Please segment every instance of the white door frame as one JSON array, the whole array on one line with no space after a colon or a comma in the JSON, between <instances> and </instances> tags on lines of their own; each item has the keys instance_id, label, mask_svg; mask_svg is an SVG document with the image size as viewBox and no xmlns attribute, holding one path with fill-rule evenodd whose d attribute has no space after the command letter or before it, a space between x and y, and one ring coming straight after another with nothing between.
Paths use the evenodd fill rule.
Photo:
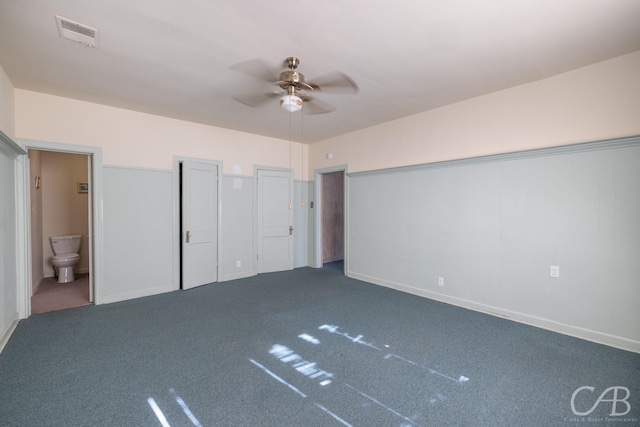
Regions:
<instances>
[{"instance_id":1,"label":"white door frame","mask_svg":"<svg viewBox=\"0 0 640 427\"><path fill-rule=\"evenodd\" d=\"M347 173L348 165L344 164L315 170L315 211L314 215L315 227L315 259L314 268L322 268L323 264L322 259L322 220L321 216L322 210L322 174L337 172L343 171L344 175L344 260L344 274L348 272L348 233L348 208L347 204L348 196L348 187L347 183L348 177Z\"/></svg>"},{"instance_id":2,"label":"white door frame","mask_svg":"<svg viewBox=\"0 0 640 427\"><path fill-rule=\"evenodd\" d=\"M217 229L218 261L218 281L221 281L222 275L222 199L223 162L215 160L178 156L173 156L173 237L173 249L174 275L173 280L174 286L174 290L179 290L181 282L181 270L180 266L181 260L181 251L182 237L180 232L181 222L181 203L180 196L181 176L180 167L182 162L189 161L216 165L218 169L217 207L218 215Z\"/></svg>"},{"instance_id":3,"label":"white door frame","mask_svg":"<svg viewBox=\"0 0 640 427\"><path fill-rule=\"evenodd\" d=\"M91 179L93 193L91 223L89 229L93 251L92 270L95 304L102 304L103 290L103 209L102 148L95 147L22 139L17 140L25 150L32 149L90 156L92 160ZM30 204L29 190L30 186L29 165L28 156L21 156L17 159L16 176L16 199L18 211L17 220L17 231L18 241L17 254L18 260L17 282L18 314L20 318L28 318L31 313L32 263Z\"/></svg>"}]
</instances>

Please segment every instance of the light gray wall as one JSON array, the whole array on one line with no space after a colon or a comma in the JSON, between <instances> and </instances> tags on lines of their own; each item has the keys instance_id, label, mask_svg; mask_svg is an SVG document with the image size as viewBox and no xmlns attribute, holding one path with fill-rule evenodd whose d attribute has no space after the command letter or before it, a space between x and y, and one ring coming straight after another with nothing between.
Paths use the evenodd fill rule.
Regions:
<instances>
[{"instance_id":1,"label":"light gray wall","mask_svg":"<svg viewBox=\"0 0 640 427\"><path fill-rule=\"evenodd\" d=\"M311 183L304 181L294 181L294 195L293 199L294 221L294 268L306 267L310 265L309 260L309 245L313 237L310 230L310 213L309 202Z\"/></svg>"},{"instance_id":2,"label":"light gray wall","mask_svg":"<svg viewBox=\"0 0 640 427\"><path fill-rule=\"evenodd\" d=\"M254 195L253 191L254 177L232 176L223 176L222 213L222 281L230 280L255 275L254 224ZM309 265L309 251L312 238L310 228L309 200L311 193L312 183L300 181L294 181L293 209L294 217L294 268L305 267ZM238 260L241 266L237 267Z\"/></svg>"},{"instance_id":3,"label":"light gray wall","mask_svg":"<svg viewBox=\"0 0 640 427\"><path fill-rule=\"evenodd\" d=\"M351 174L348 179L348 275L375 283L623 348L640 351L640 261L640 137L616 142L597 143L390 170ZM549 265L560 266L560 278L550 278ZM444 277L444 286L438 286L438 277Z\"/></svg>"},{"instance_id":4,"label":"light gray wall","mask_svg":"<svg viewBox=\"0 0 640 427\"><path fill-rule=\"evenodd\" d=\"M173 233L173 188L172 171L104 166L103 170L104 252L104 284L100 300L105 303L140 297L170 291L175 289L173 269L174 250Z\"/></svg>"},{"instance_id":5,"label":"light gray wall","mask_svg":"<svg viewBox=\"0 0 640 427\"><path fill-rule=\"evenodd\" d=\"M173 227L172 172L132 168L105 166L103 175L104 185L104 238L105 274L102 302L111 302L175 290L179 286L173 281L172 258L176 254L172 239ZM253 177L233 176L222 176L222 189L221 266L219 280L224 281L255 275L253 188ZM294 182L294 189L294 261L295 267L308 266L309 226L308 200L302 208L299 203L310 196L311 183ZM241 267L236 267L239 259Z\"/></svg>"},{"instance_id":6,"label":"light gray wall","mask_svg":"<svg viewBox=\"0 0 640 427\"><path fill-rule=\"evenodd\" d=\"M3 346L5 335L11 331L7 330L17 315L17 303L16 284L17 280L16 269L16 236L15 232L16 222L15 173L14 160L0 153L0 200L3 200L0 204L0 351Z\"/></svg>"},{"instance_id":7,"label":"light gray wall","mask_svg":"<svg viewBox=\"0 0 640 427\"><path fill-rule=\"evenodd\" d=\"M1 351L17 323L18 318L17 295L17 258L16 253L17 247L15 238L16 218L16 195L15 188L16 184L15 177L16 166L11 154L14 150L13 141L9 142L8 138L14 138L15 125L14 90L12 85L1 66L0 67L0 129L3 133L0 137L0 351Z\"/></svg>"},{"instance_id":8,"label":"light gray wall","mask_svg":"<svg viewBox=\"0 0 640 427\"><path fill-rule=\"evenodd\" d=\"M27 153L3 132L0 132L0 200L3 200L0 204L0 352L3 349L11 334L17 325L20 315L17 283L19 282L19 267L20 261L19 254L23 247L17 239L17 232L18 224L17 219L19 204L17 193L17 185L16 176L18 168L16 157Z\"/></svg>"},{"instance_id":9,"label":"light gray wall","mask_svg":"<svg viewBox=\"0 0 640 427\"><path fill-rule=\"evenodd\" d=\"M255 275L254 251L253 202L253 178L240 176L223 176L222 201L222 227L221 274L220 280L225 281ZM236 267L239 260L241 267Z\"/></svg>"}]
</instances>

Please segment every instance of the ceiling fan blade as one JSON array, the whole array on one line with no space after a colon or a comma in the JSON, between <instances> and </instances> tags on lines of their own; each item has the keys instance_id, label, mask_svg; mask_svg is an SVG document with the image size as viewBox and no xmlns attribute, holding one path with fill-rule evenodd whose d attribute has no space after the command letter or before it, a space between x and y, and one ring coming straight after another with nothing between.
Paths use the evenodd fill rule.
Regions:
<instances>
[{"instance_id":1,"label":"ceiling fan blade","mask_svg":"<svg viewBox=\"0 0 640 427\"><path fill-rule=\"evenodd\" d=\"M348 93L356 93L360 90L357 84L352 78L341 72L332 72L334 73L327 74L318 78L313 79L313 82L309 82L307 83L313 87L313 89L325 92Z\"/></svg>"},{"instance_id":2,"label":"ceiling fan blade","mask_svg":"<svg viewBox=\"0 0 640 427\"><path fill-rule=\"evenodd\" d=\"M270 93L255 94L238 96L232 98L235 100L245 105L252 107L262 107L270 101L275 98L283 96L283 94L275 92L268 92Z\"/></svg>"},{"instance_id":3,"label":"ceiling fan blade","mask_svg":"<svg viewBox=\"0 0 640 427\"><path fill-rule=\"evenodd\" d=\"M267 82L272 83L278 80L279 72L271 68L261 59L251 59L231 66L232 69Z\"/></svg>"},{"instance_id":4,"label":"ceiling fan blade","mask_svg":"<svg viewBox=\"0 0 640 427\"><path fill-rule=\"evenodd\" d=\"M308 96L304 98L302 112L306 114L323 114L335 111L334 107L328 104L313 97Z\"/></svg>"}]
</instances>

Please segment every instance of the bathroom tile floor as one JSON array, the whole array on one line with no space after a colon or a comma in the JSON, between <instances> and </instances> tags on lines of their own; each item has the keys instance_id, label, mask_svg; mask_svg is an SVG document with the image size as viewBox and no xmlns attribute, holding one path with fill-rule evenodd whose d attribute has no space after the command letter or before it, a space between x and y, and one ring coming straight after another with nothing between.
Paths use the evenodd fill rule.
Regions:
<instances>
[{"instance_id":1,"label":"bathroom tile floor","mask_svg":"<svg viewBox=\"0 0 640 427\"><path fill-rule=\"evenodd\" d=\"M78 274L73 282L60 284L55 277L43 279L36 292L31 299L31 303L32 313L42 313L59 310L91 304L89 301L89 285L88 274Z\"/></svg>"}]
</instances>

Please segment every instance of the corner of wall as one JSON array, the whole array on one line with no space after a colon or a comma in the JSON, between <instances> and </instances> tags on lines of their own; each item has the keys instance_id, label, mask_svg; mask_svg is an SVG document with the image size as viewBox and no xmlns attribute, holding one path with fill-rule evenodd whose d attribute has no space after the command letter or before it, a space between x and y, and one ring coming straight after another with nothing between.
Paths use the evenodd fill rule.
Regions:
<instances>
[{"instance_id":1,"label":"corner of wall","mask_svg":"<svg viewBox=\"0 0 640 427\"><path fill-rule=\"evenodd\" d=\"M0 129L11 138L15 140L15 107L14 88L8 77L0 65Z\"/></svg>"}]
</instances>

